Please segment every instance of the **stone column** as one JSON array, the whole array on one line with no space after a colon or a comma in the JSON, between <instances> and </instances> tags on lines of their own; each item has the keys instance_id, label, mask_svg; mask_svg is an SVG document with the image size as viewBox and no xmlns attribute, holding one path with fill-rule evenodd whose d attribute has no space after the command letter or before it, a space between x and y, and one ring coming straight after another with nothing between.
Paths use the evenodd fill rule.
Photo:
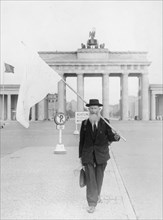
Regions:
<instances>
[{"instance_id":1,"label":"stone column","mask_svg":"<svg viewBox=\"0 0 163 220\"><path fill-rule=\"evenodd\" d=\"M81 74L77 74L77 92L83 99L84 97L84 80L83 73L79 73ZM84 111L84 103L77 95L77 111L80 112Z\"/></svg>"},{"instance_id":2,"label":"stone column","mask_svg":"<svg viewBox=\"0 0 163 220\"><path fill-rule=\"evenodd\" d=\"M7 97L7 120L11 120L11 94L8 94Z\"/></svg>"},{"instance_id":3,"label":"stone column","mask_svg":"<svg viewBox=\"0 0 163 220\"><path fill-rule=\"evenodd\" d=\"M65 113L65 84L61 79L58 83L58 112L60 112Z\"/></svg>"},{"instance_id":4,"label":"stone column","mask_svg":"<svg viewBox=\"0 0 163 220\"><path fill-rule=\"evenodd\" d=\"M156 120L156 97L154 93L151 93L151 120Z\"/></svg>"},{"instance_id":5,"label":"stone column","mask_svg":"<svg viewBox=\"0 0 163 220\"><path fill-rule=\"evenodd\" d=\"M36 120L36 111L35 104L32 108L32 111L31 120L34 121Z\"/></svg>"},{"instance_id":6,"label":"stone column","mask_svg":"<svg viewBox=\"0 0 163 220\"><path fill-rule=\"evenodd\" d=\"M48 120L49 119L48 112L48 94L45 99L45 119Z\"/></svg>"},{"instance_id":7,"label":"stone column","mask_svg":"<svg viewBox=\"0 0 163 220\"><path fill-rule=\"evenodd\" d=\"M109 116L109 74L104 73L102 77L102 98L103 102L102 100L103 104L103 117L104 117L108 118Z\"/></svg>"},{"instance_id":8,"label":"stone column","mask_svg":"<svg viewBox=\"0 0 163 220\"><path fill-rule=\"evenodd\" d=\"M142 82L142 77L139 76L139 84L138 97L138 118L141 119L142 119L142 100L141 99L142 95L141 92L142 84L141 80Z\"/></svg>"},{"instance_id":9,"label":"stone column","mask_svg":"<svg viewBox=\"0 0 163 220\"><path fill-rule=\"evenodd\" d=\"M141 91L142 95L142 120L149 120L149 86L148 75L147 73L143 73L142 76L142 87Z\"/></svg>"},{"instance_id":10,"label":"stone column","mask_svg":"<svg viewBox=\"0 0 163 220\"><path fill-rule=\"evenodd\" d=\"M128 120L128 72L127 74L126 72L122 74L121 79L121 119L124 120Z\"/></svg>"},{"instance_id":11,"label":"stone column","mask_svg":"<svg viewBox=\"0 0 163 220\"><path fill-rule=\"evenodd\" d=\"M45 100L44 99L38 103L38 120L44 120L45 118Z\"/></svg>"}]
</instances>

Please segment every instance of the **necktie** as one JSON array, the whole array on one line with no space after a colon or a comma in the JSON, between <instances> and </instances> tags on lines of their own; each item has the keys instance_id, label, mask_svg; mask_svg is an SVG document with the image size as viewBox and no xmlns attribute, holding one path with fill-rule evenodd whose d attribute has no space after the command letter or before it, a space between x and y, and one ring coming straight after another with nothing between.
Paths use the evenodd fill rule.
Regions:
<instances>
[{"instance_id":1,"label":"necktie","mask_svg":"<svg viewBox=\"0 0 163 220\"><path fill-rule=\"evenodd\" d=\"M97 132L96 124L94 122L93 129L93 137L95 141L96 135L96 130Z\"/></svg>"},{"instance_id":2,"label":"necktie","mask_svg":"<svg viewBox=\"0 0 163 220\"><path fill-rule=\"evenodd\" d=\"M96 131L96 124L94 122L93 129L94 134Z\"/></svg>"}]
</instances>

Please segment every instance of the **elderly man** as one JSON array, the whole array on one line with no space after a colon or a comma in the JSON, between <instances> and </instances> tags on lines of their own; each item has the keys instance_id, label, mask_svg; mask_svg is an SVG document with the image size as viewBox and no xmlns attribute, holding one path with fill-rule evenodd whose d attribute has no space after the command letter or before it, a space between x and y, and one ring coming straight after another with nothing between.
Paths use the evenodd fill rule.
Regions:
<instances>
[{"instance_id":1,"label":"elderly man","mask_svg":"<svg viewBox=\"0 0 163 220\"><path fill-rule=\"evenodd\" d=\"M79 157L83 166L85 167L86 179L86 196L88 204L88 212L93 213L97 204L101 200L100 197L101 189L103 181L104 173L107 163L110 157L109 153L109 149L108 147L111 142L115 141L119 141L120 137L118 134L113 133L111 129L104 121L100 116L100 112L102 104L100 104L98 99L90 99L89 104L86 104L87 107L89 107L89 113L90 111L89 119L83 121L81 127L80 132L79 153ZM106 119L108 122L110 120Z\"/></svg>"}]
</instances>

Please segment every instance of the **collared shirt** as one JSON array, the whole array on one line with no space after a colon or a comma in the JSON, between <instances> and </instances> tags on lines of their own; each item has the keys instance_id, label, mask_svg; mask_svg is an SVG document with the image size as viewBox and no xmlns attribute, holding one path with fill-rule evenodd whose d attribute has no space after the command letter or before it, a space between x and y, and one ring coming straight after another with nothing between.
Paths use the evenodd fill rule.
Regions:
<instances>
[{"instance_id":1,"label":"collared shirt","mask_svg":"<svg viewBox=\"0 0 163 220\"><path fill-rule=\"evenodd\" d=\"M94 130L93 126L94 126L95 123L96 125L96 130L98 127L98 122L94 123L92 123L92 130Z\"/></svg>"}]
</instances>

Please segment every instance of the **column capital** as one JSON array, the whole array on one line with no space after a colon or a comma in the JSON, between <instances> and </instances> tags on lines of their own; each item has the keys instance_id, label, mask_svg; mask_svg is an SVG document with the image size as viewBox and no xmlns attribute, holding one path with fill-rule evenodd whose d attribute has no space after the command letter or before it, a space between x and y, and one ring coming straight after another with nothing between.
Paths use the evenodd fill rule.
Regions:
<instances>
[{"instance_id":1,"label":"column capital","mask_svg":"<svg viewBox=\"0 0 163 220\"><path fill-rule=\"evenodd\" d=\"M110 72L103 72L102 75L104 75L107 76L105 75L109 76L110 74Z\"/></svg>"},{"instance_id":2,"label":"column capital","mask_svg":"<svg viewBox=\"0 0 163 220\"><path fill-rule=\"evenodd\" d=\"M57 71L57 72L62 78L66 78L67 77L65 73L60 71Z\"/></svg>"},{"instance_id":3,"label":"column capital","mask_svg":"<svg viewBox=\"0 0 163 220\"><path fill-rule=\"evenodd\" d=\"M57 73L62 77L64 76L64 74L60 72Z\"/></svg>"},{"instance_id":4,"label":"column capital","mask_svg":"<svg viewBox=\"0 0 163 220\"><path fill-rule=\"evenodd\" d=\"M125 70L125 71L122 72L122 75L124 75L128 76L129 74L129 72Z\"/></svg>"},{"instance_id":5,"label":"column capital","mask_svg":"<svg viewBox=\"0 0 163 220\"><path fill-rule=\"evenodd\" d=\"M156 94L156 92L155 91L151 91L151 95L155 96Z\"/></svg>"},{"instance_id":6,"label":"column capital","mask_svg":"<svg viewBox=\"0 0 163 220\"><path fill-rule=\"evenodd\" d=\"M76 73L77 77L79 75L84 75L84 72L80 72Z\"/></svg>"},{"instance_id":7,"label":"column capital","mask_svg":"<svg viewBox=\"0 0 163 220\"><path fill-rule=\"evenodd\" d=\"M148 71L144 71L142 72L141 73L142 76L147 76L149 74Z\"/></svg>"}]
</instances>

